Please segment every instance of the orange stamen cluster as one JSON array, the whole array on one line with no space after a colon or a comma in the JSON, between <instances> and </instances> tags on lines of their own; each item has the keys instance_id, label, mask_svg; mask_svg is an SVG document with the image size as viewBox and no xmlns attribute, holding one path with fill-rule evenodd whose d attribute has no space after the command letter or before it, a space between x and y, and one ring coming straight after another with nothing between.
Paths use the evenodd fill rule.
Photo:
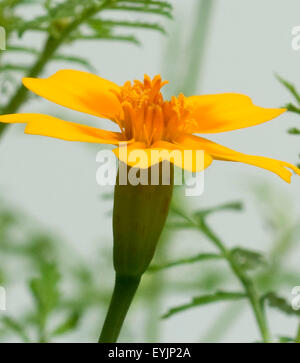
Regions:
<instances>
[{"instance_id":1,"label":"orange stamen cluster","mask_svg":"<svg viewBox=\"0 0 300 363\"><path fill-rule=\"evenodd\" d=\"M166 128L165 138L174 142L177 138L179 136L186 133L193 133L197 126L197 121L193 119L189 116L192 110L192 105L187 105L185 95L181 94L177 97L173 96L169 102L165 102L164 107L164 112Z\"/></svg>"},{"instance_id":2,"label":"orange stamen cluster","mask_svg":"<svg viewBox=\"0 0 300 363\"><path fill-rule=\"evenodd\" d=\"M143 142L149 147L157 141L162 140L169 141L184 131L190 122L186 122L189 112L185 102L185 98L182 94L178 98L173 97L171 101L164 101L161 91L162 87L169 82L163 81L159 75L155 77L151 80L146 74L143 82L136 80L133 84L129 81L124 84L117 96L122 106L123 114L116 120L122 132L127 140L132 140Z\"/></svg>"}]
</instances>

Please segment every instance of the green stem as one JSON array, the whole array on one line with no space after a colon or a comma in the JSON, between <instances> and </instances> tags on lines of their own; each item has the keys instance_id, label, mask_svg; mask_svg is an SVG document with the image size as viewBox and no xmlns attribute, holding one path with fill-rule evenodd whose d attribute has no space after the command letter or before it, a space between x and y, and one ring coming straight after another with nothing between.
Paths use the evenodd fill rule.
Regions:
<instances>
[{"instance_id":1,"label":"green stem","mask_svg":"<svg viewBox=\"0 0 300 363\"><path fill-rule=\"evenodd\" d=\"M206 41L209 34L209 29L215 1L213 0L202 0L198 2L197 7L194 12L193 29L189 43L188 51L189 57L183 84L183 88L181 90L185 95L189 95L194 94L195 91L200 91L197 88L197 84L199 80L203 64L205 53L206 45Z\"/></svg>"},{"instance_id":2,"label":"green stem","mask_svg":"<svg viewBox=\"0 0 300 363\"><path fill-rule=\"evenodd\" d=\"M263 308L260 299L259 295L253 282L236 262L231 253L224 245L220 239L215 235L204 221L201 225L201 230L218 248L222 253L228 262L232 270L237 277L240 281L244 288L246 292L252 307L262 338L265 343L271 342L271 338Z\"/></svg>"},{"instance_id":3,"label":"green stem","mask_svg":"<svg viewBox=\"0 0 300 363\"><path fill-rule=\"evenodd\" d=\"M177 213L187 220L190 224L202 232L207 238L211 240L214 244L220 251L224 257L228 262L232 270L237 277L240 281L243 286L249 300L257 322L262 338L265 343L271 342L271 334L270 334L262 303L261 303L259 295L253 282L244 271L236 262L231 253L226 247L223 243L220 238L216 236L209 226L202 219L201 223L197 223L191 218L186 215L182 212L177 210Z\"/></svg>"},{"instance_id":4,"label":"green stem","mask_svg":"<svg viewBox=\"0 0 300 363\"><path fill-rule=\"evenodd\" d=\"M85 10L79 17L75 19L67 26L63 30L58 37L54 37L53 35L49 35L41 52L39 57L34 63L28 72L26 77L36 77L42 72L49 61L60 46L61 46L71 33L87 19L92 16L104 9L111 3L111 0L105 0L102 4L97 6L93 6ZM17 90L3 110L3 114L13 113L17 112L20 107L26 100L28 93L28 91L22 84ZM8 124L0 123L0 138Z\"/></svg>"},{"instance_id":5,"label":"green stem","mask_svg":"<svg viewBox=\"0 0 300 363\"><path fill-rule=\"evenodd\" d=\"M49 36L42 51L40 56L31 68L26 77L35 77L40 74L46 64L58 47L60 43L60 39L56 39L51 36ZM21 85L17 90L15 94L10 101L6 106L3 111L4 114L16 112L25 101L28 91L25 87ZM0 135L7 126L7 124L0 124Z\"/></svg>"},{"instance_id":6,"label":"green stem","mask_svg":"<svg viewBox=\"0 0 300 363\"><path fill-rule=\"evenodd\" d=\"M295 343L300 343L300 321L299 324L298 329L295 341Z\"/></svg>"},{"instance_id":7,"label":"green stem","mask_svg":"<svg viewBox=\"0 0 300 363\"><path fill-rule=\"evenodd\" d=\"M117 340L124 321L132 301L140 282L140 276L121 276L116 273L115 285L114 290L104 324L101 333L99 340L99 343L115 343Z\"/></svg>"}]
</instances>

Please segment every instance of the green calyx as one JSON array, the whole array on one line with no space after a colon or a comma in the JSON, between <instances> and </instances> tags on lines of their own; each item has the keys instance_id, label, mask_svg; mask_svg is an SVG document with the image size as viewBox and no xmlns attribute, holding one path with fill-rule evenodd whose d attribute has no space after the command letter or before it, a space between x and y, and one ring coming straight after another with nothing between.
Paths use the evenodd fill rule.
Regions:
<instances>
[{"instance_id":1,"label":"green calyx","mask_svg":"<svg viewBox=\"0 0 300 363\"><path fill-rule=\"evenodd\" d=\"M174 170L173 165L167 164L170 169L170 175L168 185L162 185L162 181L161 176L163 168L161 163L155 171L151 168L148 169L148 185L134 185L128 184L120 186L118 173L117 182L115 187L114 200L113 223L114 245L114 266L117 274L125 276L141 276L145 271L149 265L152 259L167 217L172 196L174 180ZM151 185L151 177L154 172L159 172L160 177L157 185ZM132 168L126 167L128 174Z\"/></svg>"},{"instance_id":2,"label":"green calyx","mask_svg":"<svg viewBox=\"0 0 300 363\"><path fill-rule=\"evenodd\" d=\"M172 196L174 180L174 170L173 165L167 164L169 172L169 177L167 181L162 178L164 168L163 164L159 164L157 168L149 168L147 174L147 183L142 183L135 185L128 183L121 185L119 177L121 173L125 171L126 176L130 176L130 173L135 172L142 174L141 170L134 170L126 166L122 165L124 169L120 168L115 188L114 199L113 223L114 243L114 265L116 273L115 285L109 308L104 323L98 343L111 343L116 342L127 314L140 282L142 275L149 265L152 259L167 217ZM154 173L158 174L159 176L157 185L150 184Z\"/></svg>"}]
</instances>

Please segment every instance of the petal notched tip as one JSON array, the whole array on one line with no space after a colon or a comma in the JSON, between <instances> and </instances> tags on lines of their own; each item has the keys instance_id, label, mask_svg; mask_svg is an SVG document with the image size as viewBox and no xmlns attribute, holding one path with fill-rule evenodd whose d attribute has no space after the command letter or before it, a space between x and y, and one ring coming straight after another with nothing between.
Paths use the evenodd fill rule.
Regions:
<instances>
[{"instance_id":1,"label":"petal notched tip","mask_svg":"<svg viewBox=\"0 0 300 363\"><path fill-rule=\"evenodd\" d=\"M300 176L300 169L294 165L287 162L270 158L260 156L250 155L238 152L206 139L195 136L187 135L178 140L178 143L182 145L186 148L197 149L204 150L216 160L225 161L241 162L242 163L252 165L272 172L280 177L285 181L289 183L291 182L292 171L293 171Z\"/></svg>"},{"instance_id":2,"label":"petal notched tip","mask_svg":"<svg viewBox=\"0 0 300 363\"><path fill-rule=\"evenodd\" d=\"M292 164L286 162L282 162L284 167L286 171L287 169L288 174L285 180L286 182L291 183L291 177L295 174L300 176L300 169L296 166Z\"/></svg>"}]
</instances>

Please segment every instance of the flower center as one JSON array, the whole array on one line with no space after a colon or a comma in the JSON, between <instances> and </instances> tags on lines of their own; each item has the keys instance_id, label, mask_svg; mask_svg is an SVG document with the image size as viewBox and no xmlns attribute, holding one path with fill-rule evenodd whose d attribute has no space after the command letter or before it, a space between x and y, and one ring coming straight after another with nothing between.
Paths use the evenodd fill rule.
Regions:
<instances>
[{"instance_id":1,"label":"flower center","mask_svg":"<svg viewBox=\"0 0 300 363\"><path fill-rule=\"evenodd\" d=\"M186 98L182 93L177 97L173 96L170 101L164 102L164 108L165 132L165 139L168 141L175 141L180 135L188 133L193 133L197 125L195 120L190 117L191 112L194 106L188 103Z\"/></svg>"},{"instance_id":2,"label":"flower center","mask_svg":"<svg viewBox=\"0 0 300 363\"><path fill-rule=\"evenodd\" d=\"M133 84L129 81L125 83L120 92L116 94L122 106L123 114L116 120L122 132L127 140L133 140L145 143L147 147L160 140L170 141L179 136L182 132L186 132L191 122L187 121L189 113L189 107L187 107L185 98L182 94L178 97L172 97L171 101L164 101L161 91L162 87L169 82L163 81L159 75L154 77L152 81L146 74L143 82L135 80Z\"/></svg>"}]
</instances>

